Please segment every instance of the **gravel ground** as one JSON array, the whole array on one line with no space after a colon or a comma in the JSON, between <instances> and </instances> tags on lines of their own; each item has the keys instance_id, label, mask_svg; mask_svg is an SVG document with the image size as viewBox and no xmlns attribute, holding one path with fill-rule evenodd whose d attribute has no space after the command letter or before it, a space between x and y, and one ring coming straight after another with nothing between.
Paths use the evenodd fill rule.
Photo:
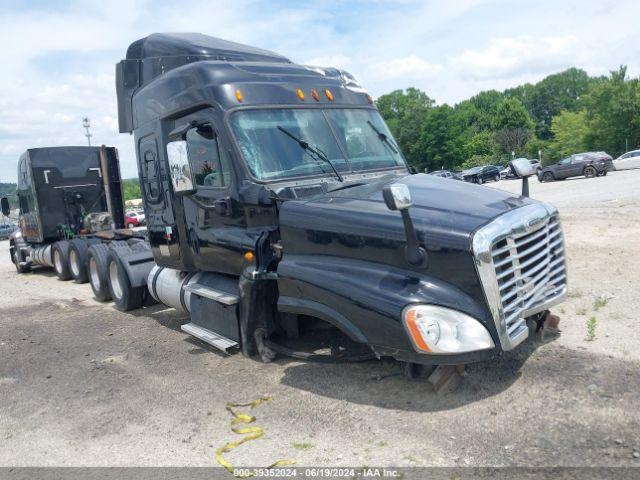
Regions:
<instances>
[{"instance_id":1,"label":"gravel ground","mask_svg":"<svg viewBox=\"0 0 640 480\"><path fill-rule=\"evenodd\" d=\"M570 298L553 311L561 317L562 335L556 339L533 338L497 362L469 365L469 373L456 393L437 396L424 377L411 381L397 375L398 365L388 360L349 365L326 365L281 359L269 365L237 355L226 357L182 333L179 326L188 319L158 305L126 314L93 300L89 286L59 282L50 270L18 276L9 262L7 241L0 243L0 466L213 466L215 449L239 437L230 431L225 402L246 402L267 394L274 398L252 410L267 435L226 455L234 465L267 465L280 458L295 459L299 465L328 466L640 466L640 361L637 288L640 277L640 170L611 173L608 177L539 184L533 179L531 196L557 204L564 223L569 262ZM518 181L503 181L489 186L518 192ZM593 318L594 338L588 339L587 323Z\"/></svg>"}]
</instances>

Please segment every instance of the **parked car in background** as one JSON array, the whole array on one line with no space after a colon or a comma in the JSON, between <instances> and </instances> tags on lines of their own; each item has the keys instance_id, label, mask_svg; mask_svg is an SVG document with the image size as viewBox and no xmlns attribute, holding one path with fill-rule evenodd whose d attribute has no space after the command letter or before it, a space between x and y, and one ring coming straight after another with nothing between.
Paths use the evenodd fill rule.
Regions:
<instances>
[{"instance_id":1,"label":"parked car in background","mask_svg":"<svg viewBox=\"0 0 640 480\"><path fill-rule=\"evenodd\" d=\"M129 218L137 220L137 224L134 226L143 225L147 222L145 222L145 217L144 213L143 213L136 211L131 210L126 212L127 219L128 218Z\"/></svg>"},{"instance_id":2,"label":"parked car in background","mask_svg":"<svg viewBox=\"0 0 640 480\"><path fill-rule=\"evenodd\" d=\"M628 152L613 160L613 165L615 170L622 170L640 168L640 150L634 150Z\"/></svg>"},{"instance_id":3,"label":"parked car in background","mask_svg":"<svg viewBox=\"0 0 640 480\"><path fill-rule=\"evenodd\" d=\"M1 224L0 225L0 240L3 240L8 238L12 233L18 229L18 226L12 223L3 223Z\"/></svg>"},{"instance_id":4,"label":"parked car in background","mask_svg":"<svg viewBox=\"0 0 640 480\"><path fill-rule=\"evenodd\" d=\"M608 171L613 169L612 157L604 152L586 152L571 155L554 164L543 167L538 173L538 179L542 182L546 182L565 179L570 177L583 176L589 178L606 175Z\"/></svg>"},{"instance_id":5,"label":"parked car in background","mask_svg":"<svg viewBox=\"0 0 640 480\"><path fill-rule=\"evenodd\" d=\"M474 167L470 169L466 170L461 173L462 179L468 182L481 184L490 181L500 181L500 170L498 167L491 165L486 166Z\"/></svg>"},{"instance_id":6,"label":"parked car in background","mask_svg":"<svg viewBox=\"0 0 640 480\"><path fill-rule=\"evenodd\" d=\"M141 223L136 216L129 216L128 213L125 217L125 226L128 228L132 228L136 227L141 226Z\"/></svg>"},{"instance_id":7,"label":"parked car in background","mask_svg":"<svg viewBox=\"0 0 640 480\"><path fill-rule=\"evenodd\" d=\"M429 172L429 174L435 176L445 178L454 178L454 174L448 170L436 170L438 171Z\"/></svg>"}]
</instances>

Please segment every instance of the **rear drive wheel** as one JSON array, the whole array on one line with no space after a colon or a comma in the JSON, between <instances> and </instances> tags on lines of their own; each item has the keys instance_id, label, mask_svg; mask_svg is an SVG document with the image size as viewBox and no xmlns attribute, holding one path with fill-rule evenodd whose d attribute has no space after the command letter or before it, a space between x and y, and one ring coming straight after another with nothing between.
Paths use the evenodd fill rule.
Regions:
<instances>
[{"instance_id":1,"label":"rear drive wheel","mask_svg":"<svg viewBox=\"0 0 640 480\"><path fill-rule=\"evenodd\" d=\"M119 254L118 250L111 249L108 253L107 257L108 271L108 283L111 296L117 309L121 311L128 311L141 307L144 301L145 286L137 287L132 287L127 271L124 266L123 261Z\"/></svg>"},{"instance_id":2,"label":"rear drive wheel","mask_svg":"<svg viewBox=\"0 0 640 480\"><path fill-rule=\"evenodd\" d=\"M542 176L542 182L551 182L555 180L555 179L554 175L550 172L544 172Z\"/></svg>"},{"instance_id":3,"label":"rear drive wheel","mask_svg":"<svg viewBox=\"0 0 640 480\"><path fill-rule=\"evenodd\" d=\"M76 283L87 283L89 280L89 275L87 266L88 258L88 250L89 246L100 241L96 239L74 239L70 241L69 254L69 266L71 275Z\"/></svg>"},{"instance_id":4,"label":"rear drive wheel","mask_svg":"<svg viewBox=\"0 0 640 480\"><path fill-rule=\"evenodd\" d=\"M106 244L99 243L89 247L87 254L87 268L89 281L95 297L99 301L104 302L111 299L107 277L107 258L108 248Z\"/></svg>"},{"instance_id":5,"label":"rear drive wheel","mask_svg":"<svg viewBox=\"0 0 640 480\"><path fill-rule=\"evenodd\" d=\"M69 248L70 246L69 241L57 241L52 247L52 257L56 274L59 280L65 281L72 278L69 265Z\"/></svg>"},{"instance_id":6,"label":"rear drive wheel","mask_svg":"<svg viewBox=\"0 0 640 480\"><path fill-rule=\"evenodd\" d=\"M597 172L595 168L591 166L587 166L584 170L584 174L585 178L594 178L597 174Z\"/></svg>"}]
</instances>

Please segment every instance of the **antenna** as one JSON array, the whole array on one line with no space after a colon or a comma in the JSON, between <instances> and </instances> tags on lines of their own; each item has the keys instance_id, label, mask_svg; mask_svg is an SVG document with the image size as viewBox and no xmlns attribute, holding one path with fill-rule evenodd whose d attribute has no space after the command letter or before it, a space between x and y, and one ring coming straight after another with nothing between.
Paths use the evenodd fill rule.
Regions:
<instances>
[{"instance_id":1,"label":"antenna","mask_svg":"<svg viewBox=\"0 0 640 480\"><path fill-rule=\"evenodd\" d=\"M84 127L86 131L85 136L87 139L88 145L91 146L91 139L92 135L90 132L90 119L87 117L82 118L83 126Z\"/></svg>"}]
</instances>

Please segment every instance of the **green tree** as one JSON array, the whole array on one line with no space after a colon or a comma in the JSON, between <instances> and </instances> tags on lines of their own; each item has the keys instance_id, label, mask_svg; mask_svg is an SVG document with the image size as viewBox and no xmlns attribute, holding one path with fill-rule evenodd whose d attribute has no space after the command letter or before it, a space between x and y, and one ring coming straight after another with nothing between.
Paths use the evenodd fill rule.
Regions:
<instances>
[{"instance_id":1,"label":"green tree","mask_svg":"<svg viewBox=\"0 0 640 480\"><path fill-rule=\"evenodd\" d=\"M376 102L378 109L392 132L408 162L412 165L418 167L426 162L424 156L420 149L420 137L423 123L428 113L434 104L433 100L420 90L415 88L409 88L405 91L396 90L388 94L380 96Z\"/></svg>"},{"instance_id":2,"label":"green tree","mask_svg":"<svg viewBox=\"0 0 640 480\"><path fill-rule=\"evenodd\" d=\"M563 111L558 115L553 118L551 129L553 136L550 146L555 157L563 157L575 153L587 150L587 138L590 131L587 120L587 112L583 110L578 112Z\"/></svg>"},{"instance_id":3,"label":"green tree","mask_svg":"<svg viewBox=\"0 0 640 480\"><path fill-rule=\"evenodd\" d=\"M126 201L134 199L138 199L141 198L141 190L139 181L136 177L131 179L124 179L122 182L123 186L124 200Z\"/></svg>"},{"instance_id":4,"label":"green tree","mask_svg":"<svg viewBox=\"0 0 640 480\"><path fill-rule=\"evenodd\" d=\"M493 129L495 132L495 140L500 154L505 155L510 155L512 151L518 156L524 154L525 148L533 133L534 124L528 112L520 100L516 98L505 98L498 106L492 124Z\"/></svg>"},{"instance_id":5,"label":"green tree","mask_svg":"<svg viewBox=\"0 0 640 480\"><path fill-rule=\"evenodd\" d=\"M590 150L603 150L615 156L625 152L628 144L629 149L634 148L640 145L640 87L638 79L627 79L626 66L622 66L616 71L612 71L608 79L592 84L587 95L582 99L586 112L586 118L589 124L589 131L586 136L585 143Z\"/></svg>"},{"instance_id":6,"label":"green tree","mask_svg":"<svg viewBox=\"0 0 640 480\"><path fill-rule=\"evenodd\" d=\"M549 140L552 136L551 125L553 117L565 110L572 112L579 110L581 97L587 93L590 85L598 80L589 77L585 71L577 68L571 68L562 72L548 76L536 84L526 84L506 91L505 95L519 99L535 121L535 133L540 139Z\"/></svg>"},{"instance_id":7,"label":"green tree","mask_svg":"<svg viewBox=\"0 0 640 480\"><path fill-rule=\"evenodd\" d=\"M420 169L436 170L441 168L452 169L459 165L465 159L464 142L464 127L456 113L455 109L446 104L430 109L423 124L418 149L423 153L422 160L418 165Z\"/></svg>"}]
</instances>

